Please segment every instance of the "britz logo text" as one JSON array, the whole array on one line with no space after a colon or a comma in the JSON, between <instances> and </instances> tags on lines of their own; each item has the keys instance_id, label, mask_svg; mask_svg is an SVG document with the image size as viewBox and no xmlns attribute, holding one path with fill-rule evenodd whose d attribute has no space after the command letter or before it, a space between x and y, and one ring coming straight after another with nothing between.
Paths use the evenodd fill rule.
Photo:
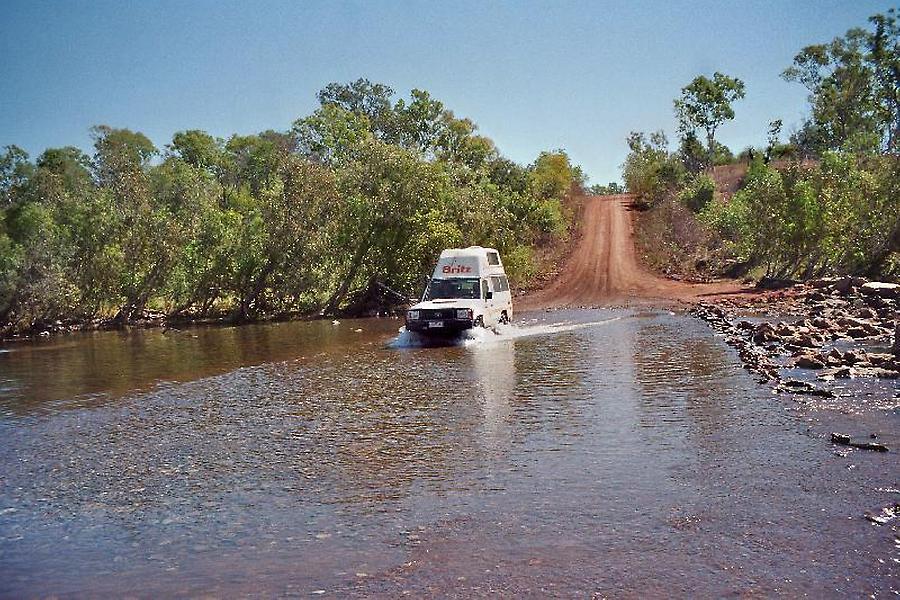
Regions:
<instances>
[{"instance_id":1,"label":"britz logo text","mask_svg":"<svg viewBox=\"0 0 900 600\"><path fill-rule=\"evenodd\" d=\"M473 268L463 265L445 265L442 269L442 273L447 274L456 274L471 273Z\"/></svg>"}]
</instances>

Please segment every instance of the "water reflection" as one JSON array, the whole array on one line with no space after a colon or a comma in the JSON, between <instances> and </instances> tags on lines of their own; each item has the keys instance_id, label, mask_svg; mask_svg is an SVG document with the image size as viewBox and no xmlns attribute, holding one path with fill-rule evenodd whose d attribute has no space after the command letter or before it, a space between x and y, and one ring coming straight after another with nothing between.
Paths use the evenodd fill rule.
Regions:
<instances>
[{"instance_id":1,"label":"water reflection","mask_svg":"<svg viewBox=\"0 0 900 600\"><path fill-rule=\"evenodd\" d=\"M647 435L660 443L681 444L684 450L681 469L698 471L708 477L729 470L734 455L754 453L755 441L747 433L747 427L758 423L742 423L740 405L750 393L746 382L749 376L741 372L738 362L729 348L712 337L694 321L647 321L635 331L636 340L632 360L635 367L635 380L640 386L641 423ZM677 423L683 435L672 439L670 423ZM757 420L765 418L763 414L755 416Z\"/></svg>"},{"instance_id":2,"label":"water reflection","mask_svg":"<svg viewBox=\"0 0 900 600\"><path fill-rule=\"evenodd\" d=\"M472 347L468 356L475 379L482 407L482 431L485 443L496 448L508 447L511 437L511 426L510 419L512 412L513 395L516 384L516 341L510 340L489 344L479 344Z\"/></svg>"},{"instance_id":3,"label":"water reflection","mask_svg":"<svg viewBox=\"0 0 900 600\"><path fill-rule=\"evenodd\" d=\"M847 518L870 508L860 489L891 488L890 474L900 471L896 452L855 461L852 472L821 448L821 441L799 434L795 417L777 408L703 324L679 315L614 313L622 318L600 323L592 310L545 316L589 324L497 339L469 346L399 350L387 346L397 322L365 322L362 333L328 323L285 324L240 330L208 330L191 339L87 337L83 346L37 346L2 356L6 415L0 418L0 596L85 595L307 595L322 588L338 596L429 596L451 589L476 597L492 589L527 596L542 588L558 595L659 595L667 590L707 590L712 595L799 593L858 595L888 586L890 535ZM194 380L127 393L116 389L181 378Z\"/></svg>"},{"instance_id":4,"label":"water reflection","mask_svg":"<svg viewBox=\"0 0 900 600\"><path fill-rule=\"evenodd\" d=\"M342 350L351 347L379 342L396 332L399 322L394 319L367 319L345 322L336 326L329 321L298 322L227 327L206 327L163 331L158 329L80 333L45 341L11 343L0 356L0 415L25 415L56 409L46 403L64 401L79 406L88 405L138 389L151 387L159 382L193 380L239 367Z\"/></svg>"}]
</instances>

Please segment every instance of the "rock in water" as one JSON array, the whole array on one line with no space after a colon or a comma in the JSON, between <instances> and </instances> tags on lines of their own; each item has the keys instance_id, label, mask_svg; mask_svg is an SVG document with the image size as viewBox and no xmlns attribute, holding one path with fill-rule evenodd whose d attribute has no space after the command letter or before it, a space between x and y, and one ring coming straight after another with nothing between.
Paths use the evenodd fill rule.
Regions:
<instances>
[{"instance_id":1,"label":"rock in water","mask_svg":"<svg viewBox=\"0 0 900 600\"><path fill-rule=\"evenodd\" d=\"M900 516L900 503L896 503L896 504L882 508L879 513L874 513L868 512L864 515L867 520L878 525L883 525Z\"/></svg>"},{"instance_id":2,"label":"rock in water","mask_svg":"<svg viewBox=\"0 0 900 600\"><path fill-rule=\"evenodd\" d=\"M836 444L860 449L871 450L879 452L889 452L888 448L882 444L871 442L853 442L850 435L841 433L833 433L831 435L831 442Z\"/></svg>"},{"instance_id":3,"label":"rock in water","mask_svg":"<svg viewBox=\"0 0 900 600\"><path fill-rule=\"evenodd\" d=\"M794 362L794 366L804 369L822 369L825 365L817 356L810 354L804 354L797 357Z\"/></svg>"},{"instance_id":4,"label":"rock in water","mask_svg":"<svg viewBox=\"0 0 900 600\"><path fill-rule=\"evenodd\" d=\"M861 286L860 292L865 295L877 296L883 298L896 298L900 297L900 284L881 282L868 282Z\"/></svg>"}]
</instances>

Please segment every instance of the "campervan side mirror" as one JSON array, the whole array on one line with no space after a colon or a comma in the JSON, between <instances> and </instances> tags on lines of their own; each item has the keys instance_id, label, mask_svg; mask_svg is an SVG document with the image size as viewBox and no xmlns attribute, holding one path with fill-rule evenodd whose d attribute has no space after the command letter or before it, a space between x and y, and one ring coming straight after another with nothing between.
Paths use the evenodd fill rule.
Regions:
<instances>
[{"instance_id":1,"label":"campervan side mirror","mask_svg":"<svg viewBox=\"0 0 900 600\"><path fill-rule=\"evenodd\" d=\"M487 300L491 300L493 296L493 292L491 291L487 291L485 295L485 299Z\"/></svg>"}]
</instances>

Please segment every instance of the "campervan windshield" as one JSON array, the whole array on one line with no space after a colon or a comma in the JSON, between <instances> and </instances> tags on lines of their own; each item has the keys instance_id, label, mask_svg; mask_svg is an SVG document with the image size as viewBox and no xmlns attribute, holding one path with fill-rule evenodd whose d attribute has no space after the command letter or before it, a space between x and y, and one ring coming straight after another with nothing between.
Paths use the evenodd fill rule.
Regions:
<instances>
[{"instance_id":1,"label":"campervan windshield","mask_svg":"<svg viewBox=\"0 0 900 600\"><path fill-rule=\"evenodd\" d=\"M480 299L481 295L480 280L476 278L448 278L446 279L432 279L425 295L425 300L446 299Z\"/></svg>"}]
</instances>

